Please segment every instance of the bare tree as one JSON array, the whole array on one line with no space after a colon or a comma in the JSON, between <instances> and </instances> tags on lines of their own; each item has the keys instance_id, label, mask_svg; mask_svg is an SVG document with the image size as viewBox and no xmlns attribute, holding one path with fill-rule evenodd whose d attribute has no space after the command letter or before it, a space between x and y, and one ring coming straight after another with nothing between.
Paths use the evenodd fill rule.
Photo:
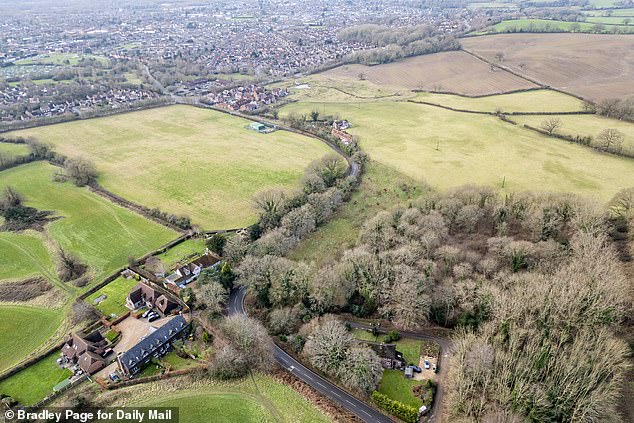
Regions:
<instances>
[{"instance_id":1,"label":"bare tree","mask_svg":"<svg viewBox=\"0 0 634 423\"><path fill-rule=\"evenodd\" d=\"M616 129L611 128L607 128L599 133L596 138L599 144L599 147L606 151L615 152L621 152L622 146L624 139L624 134L620 131Z\"/></svg>"},{"instance_id":2,"label":"bare tree","mask_svg":"<svg viewBox=\"0 0 634 423\"><path fill-rule=\"evenodd\" d=\"M217 315L221 314L228 299L228 294L226 289L219 283L215 281L213 281L200 287L196 293L196 299L207 307L205 309L213 315Z\"/></svg>"},{"instance_id":3,"label":"bare tree","mask_svg":"<svg viewBox=\"0 0 634 423\"><path fill-rule=\"evenodd\" d=\"M80 277L87 271L87 266L81 263L77 257L60 246L59 245L57 254L58 264L57 268L60 279L64 281L70 281Z\"/></svg>"},{"instance_id":4,"label":"bare tree","mask_svg":"<svg viewBox=\"0 0 634 423\"><path fill-rule=\"evenodd\" d=\"M505 57L504 53L502 52L497 52L494 57L495 57L496 62L501 63L504 61Z\"/></svg>"},{"instance_id":5,"label":"bare tree","mask_svg":"<svg viewBox=\"0 0 634 423\"><path fill-rule=\"evenodd\" d=\"M65 160L64 165L64 170L67 177L77 186L85 186L95 181L97 176L97 172L93 163L85 159L69 159L71 158Z\"/></svg>"},{"instance_id":6,"label":"bare tree","mask_svg":"<svg viewBox=\"0 0 634 423\"><path fill-rule=\"evenodd\" d=\"M548 118L550 119L545 119L541 124L541 128L546 131L549 135L551 135L559 129L562 125L562 121L558 118Z\"/></svg>"}]
</instances>

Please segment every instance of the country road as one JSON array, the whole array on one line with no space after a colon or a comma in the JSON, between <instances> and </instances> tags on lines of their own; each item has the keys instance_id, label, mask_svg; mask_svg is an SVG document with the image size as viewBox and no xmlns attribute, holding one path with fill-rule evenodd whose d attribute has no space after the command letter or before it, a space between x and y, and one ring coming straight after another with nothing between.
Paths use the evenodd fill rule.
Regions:
<instances>
[{"instance_id":1,"label":"country road","mask_svg":"<svg viewBox=\"0 0 634 423\"><path fill-rule=\"evenodd\" d=\"M348 393L304 366L298 361L274 343L274 358L281 366L322 394L338 404L367 423L394 423L391 419L352 395ZM241 314L245 315L244 300L246 293L246 287L237 287L232 290L227 306L227 311L229 315ZM435 340L441 347L441 355L449 348L449 339L407 332L400 332L404 335L418 339ZM441 383L439 389L429 422L436 421L437 406L442 400ZM366 328L363 324L350 322L353 327ZM443 367L441 367L441 379L443 376Z\"/></svg>"}]
</instances>

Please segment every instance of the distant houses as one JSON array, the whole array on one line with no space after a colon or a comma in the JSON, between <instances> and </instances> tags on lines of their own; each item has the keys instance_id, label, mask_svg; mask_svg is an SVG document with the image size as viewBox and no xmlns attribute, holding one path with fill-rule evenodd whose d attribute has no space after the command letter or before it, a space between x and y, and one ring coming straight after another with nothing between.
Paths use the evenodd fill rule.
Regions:
<instances>
[{"instance_id":1,"label":"distant houses","mask_svg":"<svg viewBox=\"0 0 634 423\"><path fill-rule=\"evenodd\" d=\"M203 255L184 265L176 267L173 272L164 278L164 282L168 287L171 285L179 288L183 288L188 284L195 280L203 269L213 266L220 262L220 258L207 250Z\"/></svg>"}]
</instances>

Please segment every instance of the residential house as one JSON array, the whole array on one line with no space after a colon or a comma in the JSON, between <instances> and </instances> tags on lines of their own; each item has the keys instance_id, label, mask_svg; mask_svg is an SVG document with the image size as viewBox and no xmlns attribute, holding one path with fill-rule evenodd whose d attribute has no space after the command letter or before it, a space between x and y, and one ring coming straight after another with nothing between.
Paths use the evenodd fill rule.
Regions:
<instances>
[{"instance_id":1,"label":"residential house","mask_svg":"<svg viewBox=\"0 0 634 423\"><path fill-rule=\"evenodd\" d=\"M195 280L203 269L210 267L219 262L219 258L208 251L201 256L187 264L177 267L172 274L168 275L165 279L165 284L174 285L180 288L184 288L188 284Z\"/></svg>"},{"instance_id":2,"label":"residential house","mask_svg":"<svg viewBox=\"0 0 634 423\"><path fill-rule=\"evenodd\" d=\"M81 369L86 373L91 374L96 372L105 367L105 362L104 357L106 353L107 342L103 337L100 332L95 331L87 335L80 333L74 333L62 348L62 357L69 363L74 364L78 364Z\"/></svg>"},{"instance_id":3,"label":"residential house","mask_svg":"<svg viewBox=\"0 0 634 423\"><path fill-rule=\"evenodd\" d=\"M140 341L127 351L119 355L117 359L121 372L128 377L133 376L141 371L143 367L153 358L159 358L165 355L171 350L173 342L177 340L185 337L188 324L181 315L177 315Z\"/></svg>"},{"instance_id":4,"label":"residential house","mask_svg":"<svg viewBox=\"0 0 634 423\"><path fill-rule=\"evenodd\" d=\"M406 364L402 353L396 350L396 344L386 344L377 342L365 341L366 344L380 357L382 366L387 369L399 369L403 368Z\"/></svg>"},{"instance_id":5,"label":"residential house","mask_svg":"<svg viewBox=\"0 0 634 423\"><path fill-rule=\"evenodd\" d=\"M131 290L126 299L126 306L131 310L136 310L143 307L147 307L148 309L155 308L164 315L179 307L178 303L171 300L164 294L156 289L142 282L138 284Z\"/></svg>"}]
</instances>

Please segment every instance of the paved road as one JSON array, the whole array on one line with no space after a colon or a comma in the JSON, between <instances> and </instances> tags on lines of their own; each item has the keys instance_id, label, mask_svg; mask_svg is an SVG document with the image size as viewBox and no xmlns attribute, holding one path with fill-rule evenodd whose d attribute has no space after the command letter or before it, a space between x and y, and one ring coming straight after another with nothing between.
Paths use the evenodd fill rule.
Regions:
<instances>
[{"instance_id":1,"label":"paved road","mask_svg":"<svg viewBox=\"0 0 634 423\"><path fill-rule=\"evenodd\" d=\"M393 423L392 420L368 405L364 402L349 394L304 366L275 344L274 347L274 356L277 362L284 368L322 394L357 416L362 420L369 423ZM243 302L246 292L246 288L239 287L234 289L231 293L227 307L227 311L229 315L238 314L246 314L243 306Z\"/></svg>"},{"instance_id":2,"label":"paved road","mask_svg":"<svg viewBox=\"0 0 634 423\"><path fill-rule=\"evenodd\" d=\"M440 421L440 413L439 408L444 399L448 368L447 363L452 345L451 340L445 337L440 337L432 335L415 332L399 331L402 336L409 338L432 341L436 343L440 346L440 353L441 359L439 364L438 381L437 389L428 422L431 423L436 423ZM372 326L368 324L351 321L348 321L352 328L371 330ZM379 332L386 334L388 330L379 328Z\"/></svg>"}]
</instances>

